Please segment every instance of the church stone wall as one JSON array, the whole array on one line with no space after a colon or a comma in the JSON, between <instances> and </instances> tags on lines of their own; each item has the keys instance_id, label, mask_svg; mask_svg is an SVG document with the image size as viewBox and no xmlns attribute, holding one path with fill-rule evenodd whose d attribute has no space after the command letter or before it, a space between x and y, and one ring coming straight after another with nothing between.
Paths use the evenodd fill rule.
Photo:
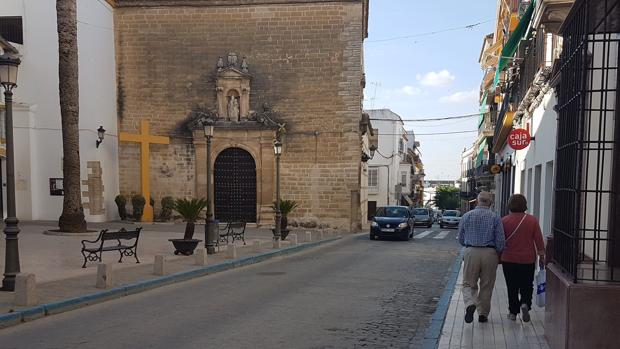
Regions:
<instances>
[{"instance_id":1,"label":"church stone wall","mask_svg":"<svg viewBox=\"0 0 620 349\"><path fill-rule=\"evenodd\" d=\"M156 202L164 195L189 196L196 194L195 166L193 150L185 145L191 142L191 135L178 132L178 124L187 117L193 105L201 105L216 109L215 72L218 58L233 50L241 57L246 56L252 77L250 108L257 111L264 102L270 103L287 124L282 161L282 198L297 200L299 207L291 218L317 219L348 230L352 223L351 214L352 191L359 191L360 131L362 88L362 43L364 32L363 4L362 0L240 6L202 6L118 7L115 11L118 77L118 110L120 131L138 133L140 119L150 119L152 135L171 136L171 146L151 145L151 186ZM122 193L139 192L139 153L137 144L123 143L119 152L120 188ZM159 170L165 165L171 168L175 165L174 176L162 176ZM141 1L144 6L157 2ZM173 152L177 161L168 160Z\"/></svg>"}]
</instances>

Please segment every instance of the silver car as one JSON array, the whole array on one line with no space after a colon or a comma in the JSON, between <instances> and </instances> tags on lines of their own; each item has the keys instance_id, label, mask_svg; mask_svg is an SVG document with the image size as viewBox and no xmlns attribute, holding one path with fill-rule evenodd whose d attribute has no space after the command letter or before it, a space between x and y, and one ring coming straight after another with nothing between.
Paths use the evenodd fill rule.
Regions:
<instances>
[{"instance_id":1,"label":"silver car","mask_svg":"<svg viewBox=\"0 0 620 349\"><path fill-rule=\"evenodd\" d=\"M415 208L411 210L414 217L414 225L421 225L425 226L429 228L432 227L433 221L432 210L427 208Z\"/></svg>"},{"instance_id":2,"label":"silver car","mask_svg":"<svg viewBox=\"0 0 620 349\"><path fill-rule=\"evenodd\" d=\"M440 228L449 227L458 227L461 218L460 216L460 212L456 210L445 210L440 220L439 221Z\"/></svg>"}]
</instances>

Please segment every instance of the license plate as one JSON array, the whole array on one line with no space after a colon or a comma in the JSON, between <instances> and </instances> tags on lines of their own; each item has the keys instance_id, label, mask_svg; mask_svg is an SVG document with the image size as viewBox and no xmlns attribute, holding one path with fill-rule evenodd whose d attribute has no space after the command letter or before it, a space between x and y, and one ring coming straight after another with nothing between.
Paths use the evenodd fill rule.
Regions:
<instances>
[{"instance_id":1,"label":"license plate","mask_svg":"<svg viewBox=\"0 0 620 349\"><path fill-rule=\"evenodd\" d=\"M396 229L388 228L384 228L380 230L383 232L394 232L395 230Z\"/></svg>"}]
</instances>

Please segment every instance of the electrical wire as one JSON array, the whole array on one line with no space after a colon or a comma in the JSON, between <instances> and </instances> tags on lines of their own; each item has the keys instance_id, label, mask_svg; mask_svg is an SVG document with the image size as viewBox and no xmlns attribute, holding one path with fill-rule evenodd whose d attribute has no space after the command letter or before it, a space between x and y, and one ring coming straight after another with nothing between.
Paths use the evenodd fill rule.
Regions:
<instances>
[{"instance_id":1,"label":"electrical wire","mask_svg":"<svg viewBox=\"0 0 620 349\"><path fill-rule=\"evenodd\" d=\"M377 148L375 151L375 152L381 156L386 159L390 159L394 157L397 154L393 153L392 154L392 155L388 157L388 156L383 155Z\"/></svg>"},{"instance_id":2,"label":"electrical wire","mask_svg":"<svg viewBox=\"0 0 620 349\"><path fill-rule=\"evenodd\" d=\"M442 117L430 117L426 118L406 119L394 120L390 119L370 118L370 120L381 121L391 121L414 122L418 122L441 121L471 118L480 116L480 112L476 113L466 114L461 115Z\"/></svg>"},{"instance_id":3,"label":"electrical wire","mask_svg":"<svg viewBox=\"0 0 620 349\"><path fill-rule=\"evenodd\" d=\"M414 133L415 136L422 136L441 135L458 134L469 133L480 132L477 130L470 130L466 131L458 131L446 132L426 133ZM381 135L388 136L401 136L404 134L400 134L396 133L392 134L379 133L380 137Z\"/></svg>"},{"instance_id":4,"label":"electrical wire","mask_svg":"<svg viewBox=\"0 0 620 349\"><path fill-rule=\"evenodd\" d=\"M480 25L494 21L495 20L488 20L479 22L462 26L456 27L447 28L434 31L421 33L402 36L386 38L382 39L370 40L365 41L368 43L374 43L392 41L405 39L409 39L419 37L436 35L441 33L465 29L469 29L470 30Z\"/></svg>"}]
</instances>

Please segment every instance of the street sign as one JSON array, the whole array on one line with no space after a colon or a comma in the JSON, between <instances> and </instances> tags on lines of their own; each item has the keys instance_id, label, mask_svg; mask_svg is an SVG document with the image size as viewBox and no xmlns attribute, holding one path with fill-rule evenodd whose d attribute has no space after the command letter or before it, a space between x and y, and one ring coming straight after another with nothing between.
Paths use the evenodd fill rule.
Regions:
<instances>
[{"instance_id":1,"label":"street sign","mask_svg":"<svg viewBox=\"0 0 620 349\"><path fill-rule=\"evenodd\" d=\"M527 129L515 129L510 132L508 139L508 143L511 148L515 150L520 150L524 149L529 145L531 141L531 137Z\"/></svg>"},{"instance_id":2,"label":"street sign","mask_svg":"<svg viewBox=\"0 0 620 349\"><path fill-rule=\"evenodd\" d=\"M490 172L493 174L497 174L501 172L501 167L499 165L495 164L490 167Z\"/></svg>"}]
</instances>

